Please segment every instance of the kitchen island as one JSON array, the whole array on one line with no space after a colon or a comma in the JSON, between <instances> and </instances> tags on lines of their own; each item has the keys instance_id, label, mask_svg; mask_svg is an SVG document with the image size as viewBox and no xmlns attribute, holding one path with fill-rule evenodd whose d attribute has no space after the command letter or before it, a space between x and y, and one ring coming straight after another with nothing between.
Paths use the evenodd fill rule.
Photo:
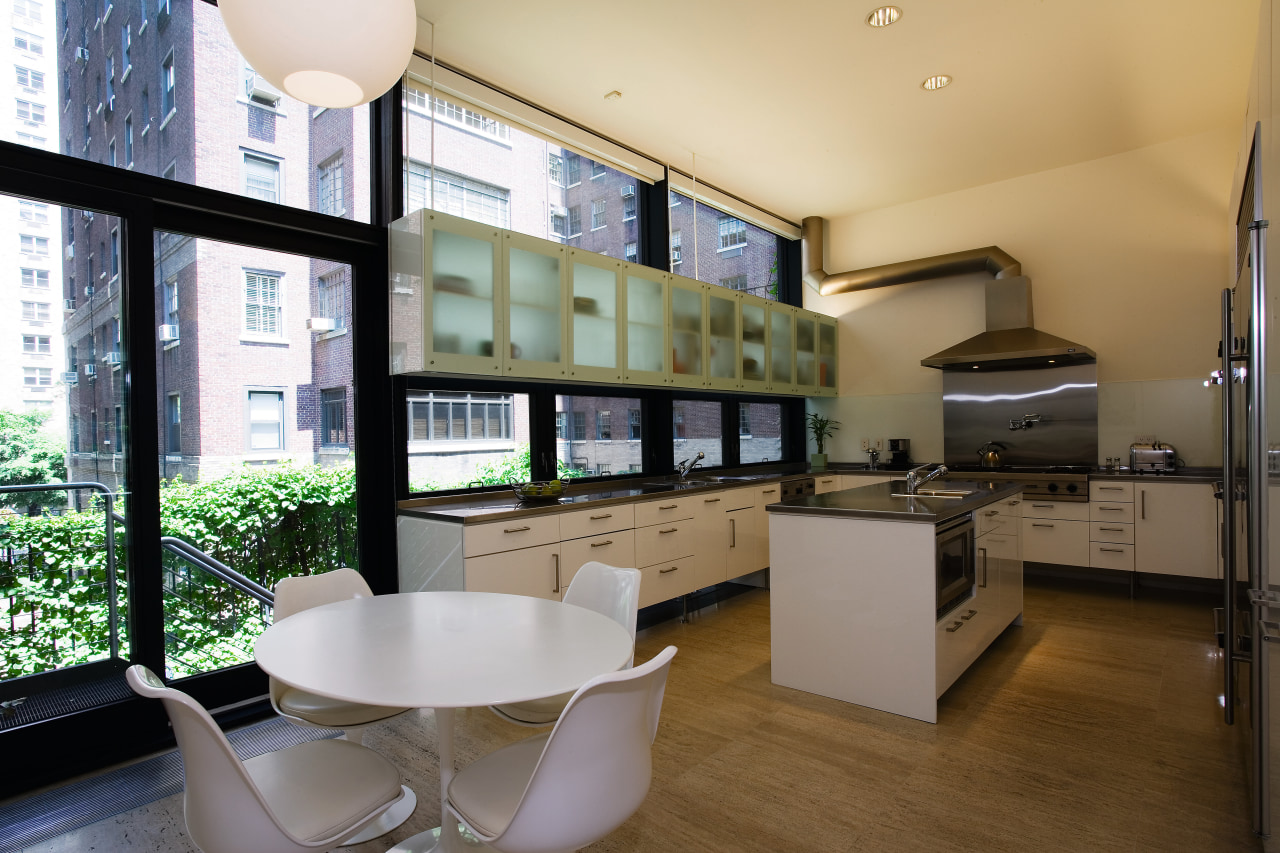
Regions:
<instances>
[{"instance_id":1,"label":"kitchen island","mask_svg":"<svg viewBox=\"0 0 1280 853\"><path fill-rule=\"evenodd\" d=\"M772 679L773 683L929 722L937 722L937 700L1008 625L1022 623L1022 565L1018 534L1021 505L1020 488L1015 484L946 482L946 489L965 492L960 496L905 495L904 481L895 480L769 506L771 585ZM938 530L972 517L972 539L966 544L973 561L973 586L939 610Z\"/></svg>"}]
</instances>

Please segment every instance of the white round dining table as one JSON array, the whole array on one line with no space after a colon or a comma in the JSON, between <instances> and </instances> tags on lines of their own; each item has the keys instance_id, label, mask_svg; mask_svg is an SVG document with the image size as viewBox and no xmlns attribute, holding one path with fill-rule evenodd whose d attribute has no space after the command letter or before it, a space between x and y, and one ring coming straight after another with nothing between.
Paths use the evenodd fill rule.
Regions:
<instances>
[{"instance_id":1,"label":"white round dining table","mask_svg":"<svg viewBox=\"0 0 1280 853\"><path fill-rule=\"evenodd\" d=\"M519 702L574 691L592 677L624 667L633 654L633 642L627 630L609 617L582 607L526 596L473 592L416 592L351 599L307 609L271 625L255 642L255 659L266 673L290 686L326 697L376 706L434 708L439 741L442 828L409 838L392 849L397 853L474 849L475 842L464 841L445 806L448 786L454 772L453 709Z\"/></svg>"}]
</instances>

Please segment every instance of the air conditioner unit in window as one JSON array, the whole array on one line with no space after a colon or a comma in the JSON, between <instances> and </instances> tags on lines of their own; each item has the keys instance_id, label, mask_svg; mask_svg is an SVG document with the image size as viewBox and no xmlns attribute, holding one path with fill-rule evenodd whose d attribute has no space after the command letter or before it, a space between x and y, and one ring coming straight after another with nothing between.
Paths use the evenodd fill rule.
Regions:
<instances>
[{"instance_id":1,"label":"air conditioner unit in window","mask_svg":"<svg viewBox=\"0 0 1280 853\"><path fill-rule=\"evenodd\" d=\"M161 342L170 342L179 340L179 327L175 324L159 325L158 335Z\"/></svg>"},{"instance_id":2,"label":"air conditioner unit in window","mask_svg":"<svg viewBox=\"0 0 1280 853\"><path fill-rule=\"evenodd\" d=\"M246 79L246 92L249 98L276 107L283 94L259 75L251 72Z\"/></svg>"},{"instance_id":3,"label":"air conditioner unit in window","mask_svg":"<svg viewBox=\"0 0 1280 853\"><path fill-rule=\"evenodd\" d=\"M122 362L121 354L117 352L108 352L103 359L104 363L111 365L120 365Z\"/></svg>"},{"instance_id":4,"label":"air conditioner unit in window","mask_svg":"<svg viewBox=\"0 0 1280 853\"><path fill-rule=\"evenodd\" d=\"M621 197L628 197L636 195L636 189L635 185L625 185L621 187Z\"/></svg>"},{"instance_id":5,"label":"air conditioner unit in window","mask_svg":"<svg viewBox=\"0 0 1280 853\"><path fill-rule=\"evenodd\" d=\"M94 213L89 210L82 210L82 219L88 221L92 221L94 217Z\"/></svg>"},{"instance_id":6,"label":"air conditioner unit in window","mask_svg":"<svg viewBox=\"0 0 1280 853\"><path fill-rule=\"evenodd\" d=\"M94 294L94 287L90 285L84 288L84 294L87 298L91 298Z\"/></svg>"},{"instance_id":7,"label":"air conditioner unit in window","mask_svg":"<svg viewBox=\"0 0 1280 853\"><path fill-rule=\"evenodd\" d=\"M75 299L64 299L64 310L69 311L74 311L76 307Z\"/></svg>"},{"instance_id":8,"label":"air conditioner unit in window","mask_svg":"<svg viewBox=\"0 0 1280 853\"><path fill-rule=\"evenodd\" d=\"M333 331L337 328L335 319L324 317L312 317L307 320L307 328L314 332L328 332Z\"/></svg>"},{"instance_id":9,"label":"air conditioner unit in window","mask_svg":"<svg viewBox=\"0 0 1280 853\"><path fill-rule=\"evenodd\" d=\"M85 376L91 378L96 376L96 365L89 363L83 364L83 372Z\"/></svg>"},{"instance_id":10,"label":"air conditioner unit in window","mask_svg":"<svg viewBox=\"0 0 1280 853\"><path fill-rule=\"evenodd\" d=\"M79 375L77 371L71 371L62 373L62 379L65 385L77 385L79 380Z\"/></svg>"},{"instance_id":11,"label":"air conditioner unit in window","mask_svg":"<svg viewBox=\"0 0 1280 853\"><path fill-rule=\"evenodd\" d=\"M67 244L64 249L64 258L69 261L74 258L74 244Z\"/></svg>"},{"instance_id":12,"label":"air conditioner unit in window","mask_svg":"<svg viewBox=\"0 0 1280 853\"><path fill-rule=\"evenodd\" d=\"M89 56L89 52L87 47L77 47L75 50L75 61L82 64L87 63Z\"/></svg>"}]
</instances>

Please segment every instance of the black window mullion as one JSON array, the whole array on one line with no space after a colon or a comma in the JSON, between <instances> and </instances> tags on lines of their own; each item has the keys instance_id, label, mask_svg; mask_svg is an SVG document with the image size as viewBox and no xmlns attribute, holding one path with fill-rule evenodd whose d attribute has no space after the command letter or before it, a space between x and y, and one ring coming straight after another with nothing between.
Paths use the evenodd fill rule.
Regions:
<instances>
[{"instance_id":1,"label":"black window mullion","mask_svg":"<svg viewBox=\"0 0 1280 853\"><path fill-rule=\"evenodd\" d=\"M739 411L740 402L736 399L721 402L721 426L722 438L721 442L722 462L723 467L733 467L740 464Z\"/></svg>"},{"instance_id":2,"label":"black window mullion","mask_svg":"<svg viewBox=\"0 0 1280 853\"><path fill-rule=\"evenodd\" d=\"M664 270L669 269L669 224L668 220L669 202L669 185L665 179L652 184L642 181L637 181L637 226L638 230L637 263Z\"/></svg>"}]
</instances>

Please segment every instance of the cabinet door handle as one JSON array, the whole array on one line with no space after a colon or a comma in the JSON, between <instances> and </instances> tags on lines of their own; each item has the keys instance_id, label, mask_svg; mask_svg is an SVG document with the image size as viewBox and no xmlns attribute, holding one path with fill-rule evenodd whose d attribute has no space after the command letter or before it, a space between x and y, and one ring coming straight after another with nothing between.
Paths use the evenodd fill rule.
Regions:
<instances>
[{"instance_id":1,"label":"cabinet door handle","mask_svg":"<svg viewBox=\"0 0 1280 853\"><path fill-rule=\"evenodd\" d=\"M673 566L671 567L659 570L659 574L664 574L677 571L679 567L677 566Z\"/></svg>"},{"instance_id":2,"label":"cabinet door handle","mask_svg":"<svg viewBox=\"0 0 1280 853\"><path fill-rule=\"evenodd\" d=\"M553 589L553 593L559 594L561 585L560 576L560 555L556 553L551 556L553 556L555 568L555 584Z\"/></svg>"},{"instance_id":3,"label":"cabinet door handle","mask_svg":"<svg viewBox=\"0 0 1280 853\"><path fill-rule=\"evenodd\" d=\"M1054 524L1036 523L1033 522L1032 526L1035 527L1054 528Z\"/></svg>"},{"instance_id":4,"label":"cabinet door handle","mask_svg":"<svg viewBox=\"0 0 1280 853\"><path fill-rule=\"evenodd\" d=\"M1018 505L1022 502L1018 500L1012 500L1007 502L1008 507L1009 506L1016 506Z\"/></svg>"},{"instance_id":5,"label":"cabinet door handle","mask_svg":"<svg viewBox=\"0 0 1280 853\"><path fill-rule=\"evenodd\" d=\"M984 513L985 517L991 517L999 515L999 510L992 510Z\"/></svg>"},{"instance_id":6,"label":"cabinet door handle","mask_svg":"<svg viewBox=\"0 0 1280 853\"><path fill-rule=\"evenodd\" d=\"M778 490L776 489L768 489L762 491L762 494L770 494L774 493Z\"/></svg>"},{"instance_id":7,"label":"cabinet door handle","mask_svg":"<svg viewBox=\"0 0 1280 853\"><path fill-rule=\"evenodd\" d=\"M529 526L521 526L523 527L509 528L504 528L504 534L515 533L528 531L532 528Z\"/></svg>"},{"instance_id":8,"label":"cabinet door handle","mask_svg":"<svg viewBox=\"0 0 1280 853\"><path fill-rule=\"evenodd\" d=\"M612 517L612 513L605 513L607 514L595 515L589 516L589 520L600 520L607 519Z\"/></svg>"},{"instance_id":9,"label":"cabinet door handle","mask_svg":"<svg viewBox=\"0 0 1280 853\"><path fill-rule=\"evenodd\" d=\"M953 633L960 629L960 628L964 626L964 622L956 621L949 627L944 630L949 633Z\"/></svg>"},{"instance_id":10,"label":"cabinet door handle","mask_svg":"<svg viewBox=\"0 0 1280 853\"><path fill-rule=\"evenodd\" d=\"M708 499L704 499L704 503L711 503L718 502L722 499L720 498L712 498Z\"/></svg>"},{"instance_id":11,"label":"cabinet door handle","mask_svg":"<svg viewBox=\"0 0 1280 853\"><path fill-rule=\"evenodd\" d=\"M678 503L673 505L659 506L658 509L661 510L669 510L678 508Z\"/></svg>"},{"instance_id":12,"label":"cabinet door handle","mask_svg":"<svg viewBox=\"0 0 1280 853\"><path fill-rule=\"evenodd\" d=\"M1100 552L1125 553L1124 549L1112 548L1099 548Z\"/></svg>"},{"instance_id":13,"label":"cabinet door handle","mask_svg":"<svg viewBox=\"0 0 1280 853\"><path fill-rule=\"evenodd\" d=\"M602 547L607 546L613 544L613 540L604 540L606 541L595 543L590 543L590 548Z\"/></svg>"},{"instance_id":14,"label":"cabinet door handle","mask_svg":"<svg viewBox=\"0 0 1280 853\"><path fill-rule=\"evenodd\" d=\"M1124 528L1104 527L1100 527L1099 530L1106 532L1124 532Z\"/></svg>"},{"instance_id":15,"label":"cabinet door handle","mask_svg":"<svg viewBox=\"0 0 1280 853\"><path fill-rule=\"evenodd\" d=\"M982 581L979 586L982 588L987 588L988 577L987 566L988 566L987 557L987 548L977 548L978 552L982 555Z\"/></svg>"},{"instance_id":16,"label":"cabinet door handle","mask_svg":"<svg viewBox=\"0 0 1280 853\"><path fill-rule=\"evenodd\" d=\"M736 547L736 518L730 518L731 528L731 535L730 548Z\"/></svg>"},{"instance_id":17,"label":"cabinet door handle","mask_svg":"<svg viewBox=\"0 0 1280 853\"><path fill-rule=\"evenodd\" d=\"M670 533L677 532L679 528L668 528L670 529L660 530L657 532L661 535L669 534Z\"/></svg>"},{"instance_id":18,"label":"cabinet door handle","mask_svg":"<svg viewBox=\"0 0 1280 853\"><path fill-rule=\"evenodd\" d=\"M1145 489L1140 489L1140 515L1141 519L1145 520Z\"/></svg>"},{"instance_id":19,"label":"cabinet door handle","mask_svg":"<svg viewBox=\"0 0 1280 853\"><path fill-rule=\"evenodd\" d=\"M829 484L835 481L832 479L825 479L820 481L823 484Z\"/></svg>"}]
</instances>

